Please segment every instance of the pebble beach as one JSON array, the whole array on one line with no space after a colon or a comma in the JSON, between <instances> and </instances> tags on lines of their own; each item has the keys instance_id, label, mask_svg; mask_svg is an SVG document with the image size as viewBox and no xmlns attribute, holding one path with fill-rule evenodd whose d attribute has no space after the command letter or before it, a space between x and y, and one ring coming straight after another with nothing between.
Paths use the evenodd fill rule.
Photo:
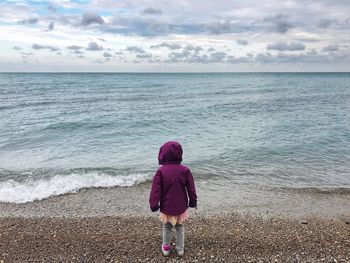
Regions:
<instances>
[{"instance_id":1,"label":"pebble beach","mask_svg":"<svg viewBox=\"0 0 350 263\"><path fill-rule=\"evenodd\" d=\"M313 218L302 220L283 218L269 219L231 214L226 215L213 217L194 216L185 224L185 255L180 259L174 252L167 258L161 254L161 223L154 217L111 217L69 218L0 218L0 262L350 262L350 225L348 221L336 220L325 220Z\"/></svg>"}]
</instances>

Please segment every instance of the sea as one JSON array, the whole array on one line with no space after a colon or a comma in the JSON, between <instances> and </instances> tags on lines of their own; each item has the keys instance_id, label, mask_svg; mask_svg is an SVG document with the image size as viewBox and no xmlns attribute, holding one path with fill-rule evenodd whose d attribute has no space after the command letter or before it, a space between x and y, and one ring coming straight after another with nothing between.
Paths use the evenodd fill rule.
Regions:
<instances>
[{"instance_id":1,"label":"sea","mask_svg":"<svg viewBox=\"0 0 350 263\"><path fill-rule=\"evenodd\" d=\"M350 73L0 73L0 203L26 203L79 192L83 189L96 188L96 189L133 187L150 181L158 167L157 157L160 146L167 141L175 140L181 143L184 151L183 163L190 168L198 185L204 185L209 182L216 182L217 187L210 189L212 196L220 196L222 190L226 196L230 196L230 189L249 189L253 191L319 191L350 194Z\"/></svg>"}]
</instances>

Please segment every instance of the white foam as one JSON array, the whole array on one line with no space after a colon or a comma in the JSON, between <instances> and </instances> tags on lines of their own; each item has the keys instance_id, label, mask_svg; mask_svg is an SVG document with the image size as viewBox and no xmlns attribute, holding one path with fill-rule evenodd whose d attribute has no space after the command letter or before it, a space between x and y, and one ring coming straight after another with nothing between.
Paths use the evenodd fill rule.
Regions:
<instances>
[{"instance_id":1,"label":"white foam","mask_svg":"<svg viewBox=\"0 0 350 263\"><path fill-rule=\"evenodd\" d=\"M102 187L127 186L129 187L150 179L151 175L147 173L137 173L124 176L114 176L103 174L96 172L82 173L75 173L68 175L56 175L48 179L33 180L29 180L22 182L17 182L13 180L10 180L0 183L0 202L13 203L23 203L32 202L36 200L41 200L49 197L70 193L75 193L81 189L85 188Z\"/></svg>"}]
</instances>

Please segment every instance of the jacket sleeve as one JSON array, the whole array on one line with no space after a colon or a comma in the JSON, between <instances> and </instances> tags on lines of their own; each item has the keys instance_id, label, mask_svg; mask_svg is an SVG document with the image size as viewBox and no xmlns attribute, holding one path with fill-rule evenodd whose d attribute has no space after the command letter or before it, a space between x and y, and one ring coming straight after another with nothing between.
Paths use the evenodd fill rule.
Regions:
<instances>
[{"instance_id":1,"label":"jacket sleeve","mask_svg":"<svg viewBox=\"0 0 350 263\"><path fill-rule=\"evenodd\" d=\"M189 207L196 208L197 206L197 198L195 186L193 176L190 170L188 168L187 175L187 179L186 186L188 194L189 200Z\"/></svg>"},{"instance_id":2,"label":"jacket sleeve","mask_svg":"<svg viewBox=\"0 0 350 263\"><path fill-rule=\"evenodd\" d=\"M152 212L156 212L159 208L159 204L161 195L161 173L159 168L153 178L151 190L149 200L150 207L152 211Z\"/></svg>"}]
</instances>

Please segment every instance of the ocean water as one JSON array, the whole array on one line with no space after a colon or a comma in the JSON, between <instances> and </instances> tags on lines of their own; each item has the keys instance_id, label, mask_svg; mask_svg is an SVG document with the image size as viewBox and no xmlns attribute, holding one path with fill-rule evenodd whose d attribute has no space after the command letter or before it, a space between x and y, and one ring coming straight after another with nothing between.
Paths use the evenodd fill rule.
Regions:
<instances>
[{"instance_id":1,"label":"ocean water","mask_svg":"<svg viewBox=\"0 0 350 263\"><path fill-rule=\"evenodd\" d=\"M198 183L209 181L225 182L225 190L231 187L248 187L252 189L307 189L339 189L350 192L350 73L200 73L196 74L80 73L0 73L0 202L23 203L78 191L83 188L100 187L131 186L150 180L157 167L157 156L160 145L169 140L178 140L184 147L183 163L191 168Z\"/></svg>"}]
</instances>

